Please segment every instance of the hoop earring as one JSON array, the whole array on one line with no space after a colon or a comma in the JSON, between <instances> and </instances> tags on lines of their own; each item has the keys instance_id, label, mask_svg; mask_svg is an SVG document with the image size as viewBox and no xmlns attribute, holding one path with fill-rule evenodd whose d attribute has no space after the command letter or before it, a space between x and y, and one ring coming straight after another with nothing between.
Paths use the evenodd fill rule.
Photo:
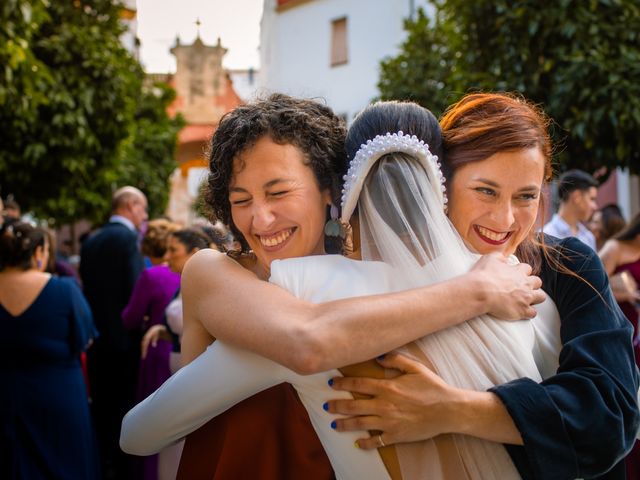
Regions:
<instances>
[{"instance_id":1,"label":"hoop earring","mask_svg":"<svg viewBox=\"0 0 640 480\"><path fill-rule=\"evenodd\" d=\"M330 220L327 221L324 228L324 235L331 237L339 237L344 240L346 236L346 231L345 227L338 218L339 214L338 208L332 203L330 209Z\"/></svg>"}]
</instances>

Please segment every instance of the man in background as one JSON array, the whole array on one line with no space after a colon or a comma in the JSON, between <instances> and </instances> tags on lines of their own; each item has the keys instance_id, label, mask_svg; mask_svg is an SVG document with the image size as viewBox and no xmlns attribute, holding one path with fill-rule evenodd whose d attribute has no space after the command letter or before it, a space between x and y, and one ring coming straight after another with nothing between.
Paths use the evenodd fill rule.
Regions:
<instances>
[{"instance_id":1,"label":"man in background","mask_svg":"<svg viewBox=\"0 0 640 480\"><path fill-rule=\"evenodd\" d=\"M575 237L595 250L596 244L594 235L585 225L597 208L596 202L598 182L589 174L580 170L569 170L559 177L558 184L558 193L560 204L558 211L553 217L543 228L543 232L558 238Z\"/></svg>"},{"instance_id":2,"label":"man in background","mask_svg":"<svg viewBox=\"0 0 640 480\"><path fill-rule=\"evenodd\" d=\"M88 364L93 413L100 447L101 458L105 480L115 479L126 480L133 478L131 459L119 450L119 434L122 417L134 404L140 349L141 332L124 329L120 314L128 302L133 288L144 265L137 243L137 232L147 219L147 199L141 191L131 186L126 186L116 191L112 198L112 215L108 222L86 239L82 246L80 261L80 273L86 297L91 307L99 336L88 352Z\"/></svg>"}]
</instances>

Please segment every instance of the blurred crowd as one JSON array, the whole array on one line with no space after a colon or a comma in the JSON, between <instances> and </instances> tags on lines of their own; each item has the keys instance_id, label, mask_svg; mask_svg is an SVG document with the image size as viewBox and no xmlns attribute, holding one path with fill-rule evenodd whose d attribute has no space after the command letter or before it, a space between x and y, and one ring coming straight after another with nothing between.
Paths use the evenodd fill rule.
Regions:
<instances>
[{"instance_id":1,"label":"blurred crowd","mask_svg":"<svg viewBox=\"0 0 640 480\"><path fill-rule=\"evenodd\" d=\"M162 385L179 367L182 314L180 276L188 260L202 248L229 252L239 248L227 227L203 221L185 228L168 218L148 219L147 199L141 191L129 185L114 192L110 221L84 236L79 253L71 251L69 241L58 246L55 232L24 219L18 201L8 197L0 206L0 311L4 334L0 343L1 365L9 372L11 399L2 409L19 451L22 471L39 458L54 472L66 472L71 478L146 479L175 478L182 446L174 445L154 456L138 458L123 454L118 445L120 422L127 411ZM596 205L598 183L587 173L572 169L558 180L559 209L543 230L557 237L575 236L598 252L608 274L616 300L635 329L636 360L640 363L638 324L640 301L640 213L627 222L618 204ZM628 461L638 460L638 452L633 452Z\"/></svg>"},{"instance_id":2,"label":"blurred crowd","mask_svg":"<svg viewBox=\"0 0 640 480\"><path fill-rule=\"evenodd\" d=\"M146 197L139 189L128 186L115 191L112 201L112 213L108 222L83 236L79 252L72 251L69 240L58 246L55 231L38 225L23 214L15 198L0 199L0 315L5 333L2 337L3 364L10 374L11 405L3 405L4 423L10 422L21 464L15 471L29 471L28 465L43 458L55 478L157 479L175 477L181 444L152 457L136 458L122 453L118 445L121 418L131 407L158 388L179 366L182 308L180 293L180 275L188 259L201 249L213 249L223 252L233 251L237 246L227 227L202 220L186 227L166 218L148 219Z\"/></svg>"}]
</instances>

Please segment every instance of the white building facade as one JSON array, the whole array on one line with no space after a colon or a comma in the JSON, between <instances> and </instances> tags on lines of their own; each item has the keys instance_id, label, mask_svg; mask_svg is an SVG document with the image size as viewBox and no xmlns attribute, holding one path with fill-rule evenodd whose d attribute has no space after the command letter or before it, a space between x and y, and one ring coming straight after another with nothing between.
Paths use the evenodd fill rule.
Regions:
<instances>
[{"instance_id":1,"label":"white building facade","mask_svg":"<svg viewBox=\"0 0 640 480\"><path fill-rule=\"evenodd\" d=\"M265 0L261 25L260 67L259 84L263 92L277 91L297 96L321 98L348 122L378 95L377 85L380 60L399 54L399 48L406 35L403 28L404 20L412 15L419 6L428 10L427 0Z\"/></svg>"},{"instance_id":2,"label":"white building facade","mask_svg":"<svg viewBox=\"0 0 640 480\"><path fill-rule=\"evenodd\" d=\"M139 49L140 43L137 34L137 29L138 25L136 0L121 0L122 8L120 12L120 19L127 28L121 37L121 41L125 48L137 59L139 59Z\"/></svg>"},{"instance_id":3,"label":"white building facade","mask_svg":"<svg viewBox=\"0 0 640 480\"><path fill-rule=\"evenodd\" d=\"M396 56L406 35L402 25L405 19L413 16L420 6L429 14L432 7L424 0L264 0L263 16L261 21L260 70L258 77L258 94L281 92L296 96L324 99L332 109L350 123L355 115L379 95L377 84L380 74L380 61L387 57ZM611 202L619 204L627 220L640 210L640 178L618 169L599 191L599 207Z\"/></svg>"}]
</instances>

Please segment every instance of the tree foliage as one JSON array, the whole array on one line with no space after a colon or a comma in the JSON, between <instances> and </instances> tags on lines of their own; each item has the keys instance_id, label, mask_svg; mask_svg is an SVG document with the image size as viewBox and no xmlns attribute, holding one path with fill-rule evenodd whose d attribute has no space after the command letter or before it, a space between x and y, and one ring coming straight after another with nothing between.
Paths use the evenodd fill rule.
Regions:
<instances>
[{"instance_id":1,"label":"tree foliage","mask_svg":"<svg viewBox=\"0 0 640 480\"><path fill-rule=\"evenodd\" d=\"M24 208L44 218L54 218L59 224L82 218L103 219L108 210L112 190L129 180L144 177L138 170L149 169L146 160L159 162L158 150L149 157L133 156L145 144L144 135L150 134L149 141L161 140L164 135L175 137L175 127L168 124L164 110L149 115L151 98L143 92L143 72L137 60L123 47L120 38L124 28L119 17L121 6L113 0L79 0L58 2L49 0L6 0L0 8L0 65L3 70L0 81L0 184L2 195L12 193ZM175 141L163 141L149 149L167 147L163 159L172 158ZM149 127L147 120L160 122L158 127Z\"/></svg>"},{"instance_id":2,"label":"tree foliage","mask_svg":"<svg viewBox=\"0 0 640 480\"><path fill-rule=\"evenodd\" d=\"M127 184L136 186L145 192L148 198L150 219L156 217L164 213L168 201L169 189L168 179L177 166L173 153L176 149L177 133L184 125L184 119L179 115L171 120L167 115L166 110L175 97L175 91L166 84L158 83L147 88L143 88L133 124L135 128L127 140L123 149L121 163L118 170L120 184Z\"/></svg>"},{"instance_id":3,"label":"tree foliage","mask_svg":"<svg viewBox=\"0 0 640 480\"><path fill-rule=\"evenodd\" d=\"M554 2L540 2L533 0L434 0L435 16L431 22L421 11L414 21L406 21L408 36L398 57L384 61L379 86L383 98L412 98L437 112L469 90L498 91L516 91L542 106L555 122L554 137L559 146L557 159L564 168L580 168L593 172L600 168L629 167L632 172L640 173L640 86L640 75L640 3L636 0L558 0Z\"/></svg>"}]
</instances>

